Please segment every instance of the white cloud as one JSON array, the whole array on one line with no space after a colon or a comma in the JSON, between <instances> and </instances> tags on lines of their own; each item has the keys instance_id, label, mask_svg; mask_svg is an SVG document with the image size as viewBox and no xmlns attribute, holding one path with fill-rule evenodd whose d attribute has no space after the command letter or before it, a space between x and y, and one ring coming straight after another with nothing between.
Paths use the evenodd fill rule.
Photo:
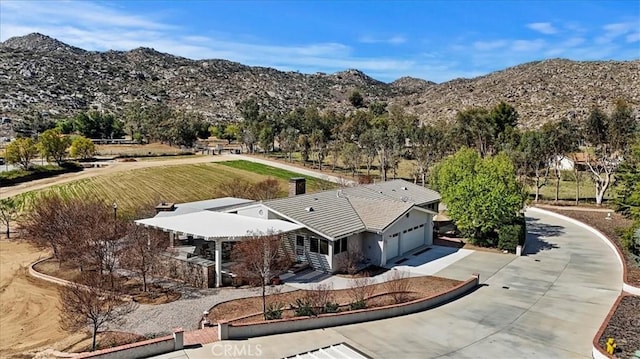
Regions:
<instances>
[{"instance_id":1,"label":"white cloud","mask_svg":"<svg viewBox=\"0 0 640 359\"><path fill-rule=\"evenodd\" d=\"M370 35L363 35L357 40L362 43L375 44L384 43L394 45L399 45L407 42L407 38L401 35L396 35L389 37L377 37Z\"/></svg>"},{"instance_id":2,"label":"white cloud","mask_svg":"<svg viewBox=\"0 0 640 359\"><path fill-rule=\"evenodd\" d=\"M558 31L551 23L547 22L539 22L535 23L530 23L526 25L528 28L541 33L543 34L547 34L548 35L557 33Z\"/></svg>"},{"instance_id":3,"label":"white cloud","mask_svg":"<svg viewBox=\"0 0 640 359\"><path fill-rule=\"evenodd\" d=\"M536 52L542 49L545 45L545 41L540 39L535 40L516 40L512 42L511 47L511 51L522 52Z\"/></svg>"},{"instance_id":4,"label":"white cloud","mask_svg":"<svg viewBox=\"0 0 640 359\"><path fill-rule=\"evenodd\" d=\"M640 41L640 31L626 35L626 41L629 43L636 42Z\"/></svg>"},{"instance_id":5,"label":"white cloud","mask_svg":"<svg viewBox=\"0 0 640 359\"><path fill-rule=\"evenodd\" d=\"M505 40L495 40L493 41L477 41L473 43L473 46L476 50L481 51L487 51L494 50L500 48L502 48L508 45L508 42Z\"/></svg>"},{"instance_id":6,"label":"white cloud","mask_svg":"<svg viewBox=\"0 0 640 359\"><path fill-rule=\"evenodd\" d=\"M596 38L596 43L601 44L606 44L610 43L620 37L625 35L629 33L637 32L638 26L638 22L621 22L619 23L612 23L604 25L602 28L604 30L604 34ZM634 38L633 34L631 34L631 38ZM627 36L627 42L629 37Z\"/></svg>"}]
</instances>

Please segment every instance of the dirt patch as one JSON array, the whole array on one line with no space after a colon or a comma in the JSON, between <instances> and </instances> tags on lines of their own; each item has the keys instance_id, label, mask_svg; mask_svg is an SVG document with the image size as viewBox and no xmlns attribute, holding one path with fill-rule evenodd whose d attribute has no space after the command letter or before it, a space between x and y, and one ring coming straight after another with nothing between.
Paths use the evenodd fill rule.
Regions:
<instances>
[{"instance_id":1,"label":"dirt patch","mask_svg":"<svg viewBox=\"0 0 640 359\"><path fill-rule=\"evenodd\" d=\"M568 210L564 210L555 208L549 210L561 214L587 224L597 229L616 244L617 247L620 248L626 260L627 274L626 282L634 286L640 286L640 269L622 246L621 243L620 232L631 225L632 221L617 213L612 212L611 219L607 219L607 214L600 211Z\"/></svg>"},{"instance_id":2,"label":"dirt patch","mask_svg":"<svg viewBox=\"0 0 640 359\"><path fill-rule=\"evenodd\" d=\"M614 354L619 358L631 358L636 350L640 350L640 296L624 296L621 300L612 317L599 340L600 348L606 349L606 342L608 338L612 338L616 341L618 351Z\"/></svg>"},{"instance_id":3,"label":"dirt patch","mask_svg":"<svg viewBox=\"0 0 640 359\"><path fill-rule=\"evenodd\" d=\"M262 297L250 297L221 303L210 309L208 318L213 323L223 320L229 321L243 317L247 317L240 321L234 321L234 323L249 322L263 319L262 315L257 313L262 313ZM431 276L409 277L410 285L409 299L425 298L442 292L448 290L461 283L461 281L446 278ZM292 292L272 294L267 296L267 306L270 303L281 303L286 308L290 308L292 304L295 304L297 299L303 298L307 291L303 290L292 291ZM386 296L379 296L387 291L384 284L374 284L373 287L372 301L367 303L370 306L378 306L391 304L391 299ZM347 310L347 305L351 302L350 289L334 290L332 301L340 304L341 310ZM284 310L283 317L293 316L293 311Z\"/></svg>"},{"instance_id":4,"label":"dirt patch","mask_svg":"<svg viewBox=\"0 0 640 359\"><path fill-rule=\"evenodd\" d=\"M46 347L51 347L60 350L86 337L85 333L77 333L70 335L58 327L58 293L56 285L33 278L28 275L27 266L40 258L48 256L47 252L39 250L24 242L0 240L0 357L18 357L28 355Z\"/></svg>"},{"instance_id":5,"label":"dirt patch","mask_svg":"<svg viewBox=\"0 0 640 359\"><path fill-rule=\"evenodd\" d=\"M169 303L179 299L181 296L180 292L152 284L147 284L148 291L143 293L141 282L137 279L120 276L116 276L114 285L121 289L124 294L132 296L134 300L139 303L155 305ZM61 263L57 260L53 259L48 259L37 264L33 268L38 272L59 278L69 281L76 281L81 274L80 270L70 262L65 262Z\"/></svg>"}]
</instances>

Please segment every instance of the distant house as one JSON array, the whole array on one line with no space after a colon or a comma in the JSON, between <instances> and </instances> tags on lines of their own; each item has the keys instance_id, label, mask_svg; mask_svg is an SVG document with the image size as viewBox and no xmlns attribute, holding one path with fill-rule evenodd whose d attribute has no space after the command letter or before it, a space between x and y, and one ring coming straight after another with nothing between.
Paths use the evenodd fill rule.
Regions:
<instances>
[{"instance_id":1,"label":"distant house","mask_svg":"<svg viewBox=\"0 0 640 359\"><path fill-rule=\"evenodd\" d=\"M284 246L299 262L306 263L317 270L332 272L340 271L340 263L349 252L362 254L364 264L383 266L397 258L419 248L433 244L433 218L436 214L441 197L437 192L403 180L396 180L335 190L306 194L304 178L297 178L290 181L290 197L260 202L234 198L227 198L177 205L159 212L156 217L136 221L139 224L171 232L173 237L180 235L215 243L216 286L222 285L223 259L228 257L223 244L240 240L254 233L271 231L285 234Z\"/></svg>"},{"instance_id":2,"label":"distant house","mask_svg":"<svg viewBox=\"0 0 640 359\"><path fill-rule=\"evenodd\" d=\"M588 153L582 153L572 153L568 155L564 156L557 156L551 160L551 164L552 168L557 168L561 170L573 170L577 166L580 171L583 171L587 169L587 166L589 155Z\"/></svg>"}]
</instances>

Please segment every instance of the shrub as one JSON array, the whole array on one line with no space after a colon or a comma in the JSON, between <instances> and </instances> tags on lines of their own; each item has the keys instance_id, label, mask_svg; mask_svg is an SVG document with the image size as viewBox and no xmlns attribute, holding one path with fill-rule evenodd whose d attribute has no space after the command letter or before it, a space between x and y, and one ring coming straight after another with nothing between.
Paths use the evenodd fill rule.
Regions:
<instances>
[{"instance_id":1,"label":"shrub","mask_svg":"<svg viewBox=\"0 0 640 359\"><path fill-rule=\"evenodd\" d=\"M331 303L334 299L333 296L332 285L328 284L316 284L309 290L305 292L304 300L307 301L312 308L324 310L327 303Z\"/></svg>"},{"instance_id":2,"label":"shrub","mask_svg":"<svg viewBox=\"0 0 640 359\"><path fill-rule=\"evenodd\" d=\"M364 255L358 251L350 251L346 253L341 255L338 260L338 267L341 272L351 275L357 274L359 263L364 259Z\"/></svg>"},{"instance_id":3,"label":"shrub","mask_svg":"<svg viewBox=\"0 0 640 359\"><path fill-rule=\"evenodd\" d=\"M393 299L396 304L405 302L409 299L409 295L411 283L409 280L409 273L394 269L387 274L387 281L383 285L386 292L389 292L389 294Z\"/></svg>"},{"instance_id":4,"label":"shrub","mask_svg":"<svg viewBox=\"0 0 640 359\"><path fill-rule=\"evenodd\" d=\"M308 300L302 298L298 298L297 300L296 298L295 311L295 315L296 317L303 316L313 316L317 315L317 314L311 304Z\"/></svg>"},{"instance_id":5,"label":"shrub","mask_svg":"<svg viewBox=\"0 0 640 359\"><path fill-rule=\"evenodd\" d=\"M339 312L339 304L337 303L331 302L327 302L324 307L323 310L324 313L335 313Z\"/></svg>"},{"instance_id":6,"label":"shrub","mask_svg":"<svg viewBox=\"0 0 640 359\"><path fill-rule=\"evenodd\" d=\"M507 224L509 225L504 225L499 229L498 242L498 248L502 250L507 250L514 253L519 241L521 226L518 224Z\"/></svg>"},{"instance_id":7,"label":"shrub","mask_svg":"<svg viewBox=\"0 0 640 359\"><path fill-rule=\"evenodd\" d=\"M358 307L354 309L362 309L366 307L366 300L373 295L375 288L371 284L371 278L366 277L364 278L357 278L353 280L353 283L349 289L349 295L353 301L350 305L351 309Z\"/></svg>"},{"instance_id":8,"label":"shrub","mask_svg":"<svg viewBox=\"0 0 640 359\"><path fill-rule=\"evenodd\" d=\"M355 310L364 309L368 306L366 306L366 301L364 300L360 300L362 301L356 301L349 304L350 310Z\"/></svg>"},{"instance_id":9,"label":"shrub","mask_svg":"<svg viewBox=\"0 0 640 359\"><path fill-rule=\"evenodd\" d=\"M273 303L269 303L266 308L265 317L266 320L271 320L280 319L282 318L283 308L284 307L283 303L279 302L275 302Z\"/></svg>"},{"instance_id":10,"label":"shrub","mask_svg":"<svg viewBox=\"0 0 640 359\"><path fill-rule=\"evenodd\" d=\"M627 228L621 235L621 243L624 249L628 251L635 260L636 265L640 267L640 223L636 223L636 224Z\"/></svg>"}]
</instances>

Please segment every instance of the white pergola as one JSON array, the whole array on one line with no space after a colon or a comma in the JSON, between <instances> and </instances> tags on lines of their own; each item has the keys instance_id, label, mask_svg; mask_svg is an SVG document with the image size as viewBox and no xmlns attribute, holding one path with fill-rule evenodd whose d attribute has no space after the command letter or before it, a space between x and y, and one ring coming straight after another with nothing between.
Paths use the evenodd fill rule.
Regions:
<instances>
[{"instance_id":1,"label":"white pergola","mask_svg":"<svg viewBox=\"0 0 640 359\"><path fill-rule=\"evenodd\" d=\"M235 214L217 212L204 210L197 212L165 217L158 217L136 220L136 224L168 232L173 236L177 234L188 235L209 241L215 241L215 255L216 287L222 286L222 241L238 241L256 235L285 233L304 228L300 225L282 220L258 218ZM170 242L173 243L173 237Z\"/></svg>"}]
</instances>

